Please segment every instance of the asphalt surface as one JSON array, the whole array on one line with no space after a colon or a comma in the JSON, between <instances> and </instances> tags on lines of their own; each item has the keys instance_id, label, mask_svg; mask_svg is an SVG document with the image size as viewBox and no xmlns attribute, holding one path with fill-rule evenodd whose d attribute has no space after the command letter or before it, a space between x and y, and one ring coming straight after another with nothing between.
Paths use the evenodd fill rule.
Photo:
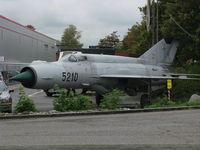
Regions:
<instances>
[{"instance_id":1,"label":"asphalt surface","mask_svg":"<svg viewBox=\"0 0 200 150\"><path fill-rule=\"evenodd\" d=\"M38 111L46 111L53 110L53 104L52 106L53 100L56 98L54 97L47 97L45 93L44 94L43 90L32 89L24 88L26 96L27 96L33 100L35 104ZM15 85L9 86L9 89L14 89L14 92L12 93L11 94L13 102L12 105L13 111L14 109L14 108L19 99L19 86L21 85L17 84Z\"/></svg>"},{"instance_id":2,"label":"asphalt surface","mask_svg":"<svg viewBox=\"0 0 200 150\"><path fill-rule=\"evenodd\" d=\"M118 150L125 149L194 149L200 149L200 110L186 110L184 111L158 112L111 115L68 117L55 118L12 120L1 120L0 125L0 149L40 149L98 149L114 149Z\"/></svg>"},{"instance_id":3,"label":"asphalt surface","mask_svg":"<svg viewBox=\"0 0 200 150\"><path fill-rule=\"evenodd\" d=\"M53 100L57 97L47 97L44 91L42 90L24 88L26 96L27 96L33 100L38 111L49 111L53 110ZM138 105L139 105L139 97L141 96L139 93L137 97L125 96L124 95L124 100L122 102L122 106L127 106L134 107ZM17 84L9 86L9 89L14 89L14 92L12 93L11 94L13 100L12 107L13 108L12 110L14 111L14 107L15 107L19 99L19 88L20 84ZM95 96L96 95L94 95L92 96L91 97L92 102L95 108L96 105ZM75 90L79 92L81 91L79 90Z\"/></svg>"}]
</instances>

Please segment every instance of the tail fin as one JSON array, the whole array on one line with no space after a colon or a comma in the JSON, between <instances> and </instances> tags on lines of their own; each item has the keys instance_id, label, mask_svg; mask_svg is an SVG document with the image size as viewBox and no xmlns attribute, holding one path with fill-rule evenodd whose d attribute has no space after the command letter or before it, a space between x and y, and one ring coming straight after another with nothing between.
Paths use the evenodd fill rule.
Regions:
<instances>
[{"instance_id":1,"label":"tail fin","mask_svg":"<svg viewBox=\"0 0 200 150\"><path fill-rule=\"evenodd\" d=\"M148 64L171 64L173 61L177 50L178 44L178 42L173 40L170 44L167 44L163 38L161 41L160 41L147 51L142 55L141 54L140 58L145 60Z\"/></svg>"}]
</instances>

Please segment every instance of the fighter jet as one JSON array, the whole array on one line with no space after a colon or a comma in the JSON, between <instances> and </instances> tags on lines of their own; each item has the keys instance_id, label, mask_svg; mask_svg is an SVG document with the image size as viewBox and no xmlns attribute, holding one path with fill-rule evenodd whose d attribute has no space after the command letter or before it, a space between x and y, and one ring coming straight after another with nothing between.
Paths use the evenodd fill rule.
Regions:
<instances>
[{"instance_id":1,"label":"fighter jet","mask_svg":"<svg viewBox=\"0 0 200 150\"><path fill-rule=\"evenodd\" d=\"M169 72L168 66L172 63L175 56L177 50L178 42L174 41L168 43L163 39L156 44L142 55L138 58L133 58L120 56L104 55L88 54L84 54L80 52L75 52L64 56L56 62L47 62L35 64L31 64L25 67L21 71L21 73L10 79L21 82L24 87L36 89L43 89L47 92L56 84L63 88L70 89L68 88L79 89L87 89L92 91L96 91L96 101L99 105L101 96L115 88L122 90L129 95L134 96L139 92L149 88L150 86L153 91L164 87L167 79L191 79L185 74L174 74ZM141 105L145 105L146 101L141 98Z\"/></svg>"}]
</instances>

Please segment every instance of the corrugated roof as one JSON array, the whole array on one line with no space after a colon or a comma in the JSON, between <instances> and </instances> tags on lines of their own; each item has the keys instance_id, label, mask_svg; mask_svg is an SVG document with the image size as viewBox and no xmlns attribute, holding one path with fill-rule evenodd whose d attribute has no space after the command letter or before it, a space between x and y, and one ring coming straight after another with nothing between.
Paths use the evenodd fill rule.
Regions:
<instances>
[{"instance_id":1,"label":"corrugated roof","mask_svg":"<svg viewBox=\"0 0 200 150\"><path fill-rule=\"evenodd\" d=\"M0 14L0 18L2 18L6 20L16 24L26 29L41 35L46 37L47 38L57 41L57 40L46 35L42 33L32 30L29 28L15 21L1 15Z\"/></svg>"}]
</instances>

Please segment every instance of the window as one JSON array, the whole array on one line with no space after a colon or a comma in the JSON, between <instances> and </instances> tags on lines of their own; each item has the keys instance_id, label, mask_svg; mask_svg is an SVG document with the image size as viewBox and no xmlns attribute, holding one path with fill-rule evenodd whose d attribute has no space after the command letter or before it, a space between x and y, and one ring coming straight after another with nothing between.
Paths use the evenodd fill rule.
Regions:
<instances>
[{"instance_id":1,"label":"window","mask_svg":"<svg viewBox=\"0 0 200 150\"><path fill-rule=\"evenodd\" d=\"M77 58L73 55L71 55L68 60L71 62L77 62Z\"/></svg>"},{"instance_id":2,"label":"window","mask_svg":"<svg viewBox=\"0 0 200 150\"><path fill-rule=\"evenodd\" d=\"M44 44L45 50L48 50L48 44Z\"/></svg>"},{"instance_id":3,"label":"window","mask_svg":"<svg viewBox=\"0 0 200 150\"><path fill-rule=\"evenodd\" d=\"M79 56L78 59L78 61L86 61L87 59L87 57L85 56Z\"/></svg>"},{"instance_id":4,"label":"window","mask_svg":"<svg viewBox=\"0 0 200 150\"><path fill-rule=\"evenodd\" d=\"M3 81L0 81L0 92L2 92L8 89L7 88L7 87Z\"/></svg>"}]
</instances>

